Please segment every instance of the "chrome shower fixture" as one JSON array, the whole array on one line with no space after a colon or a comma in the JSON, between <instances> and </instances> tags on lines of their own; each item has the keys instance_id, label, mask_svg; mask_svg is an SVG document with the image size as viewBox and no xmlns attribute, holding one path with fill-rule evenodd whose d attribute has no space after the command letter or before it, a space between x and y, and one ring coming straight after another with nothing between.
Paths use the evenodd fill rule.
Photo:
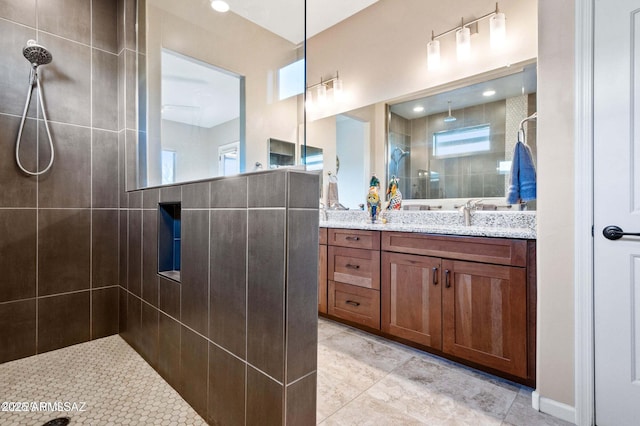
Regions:
<instances>
[{"instance_id":1,"label":"chrome shower fixture","mask_svg":"<svg viewBox=\"0 0 640 426\"><path fill-rule=\"evenodd\" d=\"M448 116L444 118L444 122L447 123L456 121L456 117L452 116L451 109L451 101L448 101Z\"/></svg>"},{"instance_id":2,"label":"chrome shower fixture","mask_svg":"<svg viewBox=\"0 0 640 426\"><path fill-rule=\"evenodd\" d=\"M23 54L26 59L35 67L48 64L52 61L52 55L46 48L42 46L37 44L34 40L29 40L26 45L23 49Z\"/></svg>"},{"instance_id":3,"label":"chrome shower fixture","mask_svg":"<svg viewBox=\"0 0 640 426\"><path fill-rule=\"evenodd\" d=\"M52 60L52 54L44 47L38 44L33 40L29 40L23 50L23 55L31 64L28 93L16 142L15 156L18 167L26 174L32 176L38 176L45 173L52 167L54 159L54 149L47 116L44 107L44 101L38 71L39 66L49 64ZM50 160L47 166L41 171L33 172L26 169L22 164L20 160L20 147L21 139L33 91L34 85L36 86L44 123L49 142L50 152Z\"/></svg>"}]
</instances>

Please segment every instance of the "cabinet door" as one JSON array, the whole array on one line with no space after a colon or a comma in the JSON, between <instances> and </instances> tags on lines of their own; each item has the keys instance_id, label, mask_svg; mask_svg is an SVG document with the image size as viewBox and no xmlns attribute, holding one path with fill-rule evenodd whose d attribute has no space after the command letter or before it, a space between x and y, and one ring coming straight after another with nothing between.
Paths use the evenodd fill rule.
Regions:
<instances>
[{"instance_id":1,"label":"cabinet door","mask_svg":"<svg viewBox=\"0 0 640 426\"><path fill-rule=\"evenodd\" d=\"M458 357L523 378L527 378L526 281L525 268L483 264L471 262L444 260L442 265L444 286L443 291L443 351Z\"/></svg>"},{"instance_id":2,"label":"cabinet door","mask_svg":"<svg viewBox=\"0 0 640 426\"><path fill-rule=\"evenodd\" d=\"M318 311L322 313L327 313L327 304L328 300L327 285L327 270L328 266L327 261L327 245L319 245L318 277Z\"/></svg>"},{"instance_id":3,"label":"cabinet door","mask_svg":"<svg viewBox=\"0 0 640 426\"><path fill-rule=\"evenodd\" d=\"M441 273L441 260L437 258L413 255L383 252L382 257L381 297L382 303L382 330L393 335L441 350L441 296L442 292Z\"/></svg>"}]
</instances>

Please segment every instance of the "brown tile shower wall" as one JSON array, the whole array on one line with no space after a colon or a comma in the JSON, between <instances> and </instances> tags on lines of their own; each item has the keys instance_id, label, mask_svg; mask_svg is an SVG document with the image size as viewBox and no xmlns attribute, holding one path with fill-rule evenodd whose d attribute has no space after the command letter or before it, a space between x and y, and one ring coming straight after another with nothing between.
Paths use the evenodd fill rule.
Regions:
<instances>
[{"instance_id":1,"label":"brown tile shower wall","mask_svg":"<svg viewBox=\"0 0 640 426\"><path fill-rule=\"evenodd\" d=\"M122 51L117 30L118 0L2 0L0 4L0 163L0 281L0 363L113 334L118 332L118 224L119 220L118 165L118 131L121 125L118 115L118 59ZM56 153L53 169L41 177L29 177L21 173L15 164L14 147L27 92L29 64L21 53L28 39L35 39L53 53L53 62L41 68L42 87ZM34 91L22 141L21 157L25 165L33 170L49 161L48 144L41 111Z\"/></svg>"},{"instance_id":2,"label":"brown tile shower wall","mask_svg":"<svg viewBox=\"0 0 640 426\"><path fill-rule=\"evenodd\" d=\"M317 357L317 259L319 175L301 172L281 170L129 193L130 207L121 211L121 235L128 235L127 255L127 273L121 275L120 310L120 334L211 424L288 424L292 425L315 424L316 365ZM182 252L181 283L167 279L157 274L157 229L158 202L181 202Z\"/></svg>"}]
</instances>

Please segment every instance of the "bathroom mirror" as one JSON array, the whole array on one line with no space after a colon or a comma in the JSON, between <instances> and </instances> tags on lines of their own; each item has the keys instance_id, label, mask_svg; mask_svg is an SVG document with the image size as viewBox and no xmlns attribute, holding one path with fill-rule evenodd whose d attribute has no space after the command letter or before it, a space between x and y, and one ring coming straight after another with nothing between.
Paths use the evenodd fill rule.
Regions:
<instances>
[{"instance_id":1,"label":"bathroom mirror","mask_svg":"<svg viewBox=\"0 0 640 426\"><path fill-rule=\"evenodd\" d=\"M197 180L251 171L256 163L270 164L270 153L264 141L271 139L292 142L294 149L291 159L295 163L296 145L304 143L300 129L304 122L301 105L304 91L304 1L275 0L267 5L247 0L227 0L231 10L224 12L214 11L209 0L138 0L138 111L137 188Z\"/></svg>"},{"instance_id":2,"label":"bathroom mirror","mask_svg":"<svg viewBox=\"0 0 640 426\"><path fill-rule=\"evenodd\" d=\"M500 77L390 105L387 144L387 180L392 176L399 177L399 188L405 200L422 199L476 198L481 199L504 197L509 183L509 174L514 146L517 140L520 122L536 111L536 71L535 63ZM535 123L527 123L525 136L527 144L535 157L536 150Z\"/></svg>"},{"instance_id":3,"label":"bathroom mirror","mask_svg":"<svg viewBox=\"0 0 640 426\"><path fill-rule=\"evenodd\" d=\"M271 138L268 140L269 152L269 164L268 162L269 169L274 169L284 167L290 167L296 165L296 157L295 153L296 149L296 143L284 141L272 138Z\"/></svg>"},{"instance_id":4,"label":"bathroom mirror","mask_svg":"<svg viewBox=\"0 0 640 426\"><path fill-rule=\"evenodd\" d=\"M451 92L462 88L520 72L526 66L532 66L534 72L537 53L537 17L538 1L500 2L500 9L507 17L506 41L502 46L494 46L491 41L489 20L480 20L472 31L470 56L458 59L455 32L447 32L460 23L461 16L467 22L484 16L496 7L495 1L483 0L452 2L445 7L435 7L433 3L422 0L375 0L349 18L307 39L307 78L309 87L339 75L343 83L340 97L336 97L328 85L326 98L311 90L313 108L307 110L307 140L310 145L323 147L325 156L323 175L326 195L328 172L337 173L340 203L352 209L363 203L372 172L376 172L382 187L386 186L389 168L393 166L387 141L390 125L405 125L402 120L410 121L417 117L404 118L396 110L392 114L403 119L390 122L388 106L440 94L452 96ZM392 145L401 149L394 154L400 169L392 172L402 174L401 184L406 184L406 204L431 204L448 210L468 199L452 198L464 193L453 191L453 185L439 196L447 197L428 202L431 190L420 184L432 171L446 174L449 170L437 171L427 163L427 131L424 127L422 145L411 150L412 140L399 140L411 136L416 140L418 135L399 131ZM344 146L336 140L336 125L341 116L358 119L370 126L367 143L358 158L351 162L348 155L337 153ZM429 68L426 43L434 31L435 35L447 33L440 38L440 67ZM506 175L498 175L492 185L489 175L482 181L482 195L499 194L500 182L504 182ZM452 110L468 116L481 106L457 106L452 101ZM502 124L505 139L511 143L516 130ZM451 167L466 168L473 156L469 155ZM445 98L444 105L430 113L448 115L448 104ZM507 163L498 164L498 153L490 165L494 172L501 166L503 171ZM505 205L504 196L491 197L490 204ZM353 113L365 110L371 113L365 117L357 116ZM441 162L454 163L450 158L440 155ZM530 96L532 104L535 98L533 89Z\"/></svg>"}]
</instances>

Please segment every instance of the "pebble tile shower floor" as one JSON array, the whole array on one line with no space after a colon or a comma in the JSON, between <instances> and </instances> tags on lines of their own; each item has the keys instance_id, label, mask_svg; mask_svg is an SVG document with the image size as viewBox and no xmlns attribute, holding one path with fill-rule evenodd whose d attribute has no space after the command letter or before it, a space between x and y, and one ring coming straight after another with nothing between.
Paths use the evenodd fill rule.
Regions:
<instances>
[{"instance_id":1,"label":"pebble tile shower floor","mask_svg":"<svg viewBox=\"0 0 640 426\"><path fill-rule=\"evenodd\" d=\"M531 409L531 390L359 331L324 319L319 319L317 422L322 425L468 425L561 426L569 424ZM57 417L69 416L73 425L205 425L202 419L119 335L106 338L0 365L0 401L54 402L85 403L84 412L0 412L0 425L19 425L40 426Z\"/></svg>"}]
</instances>

